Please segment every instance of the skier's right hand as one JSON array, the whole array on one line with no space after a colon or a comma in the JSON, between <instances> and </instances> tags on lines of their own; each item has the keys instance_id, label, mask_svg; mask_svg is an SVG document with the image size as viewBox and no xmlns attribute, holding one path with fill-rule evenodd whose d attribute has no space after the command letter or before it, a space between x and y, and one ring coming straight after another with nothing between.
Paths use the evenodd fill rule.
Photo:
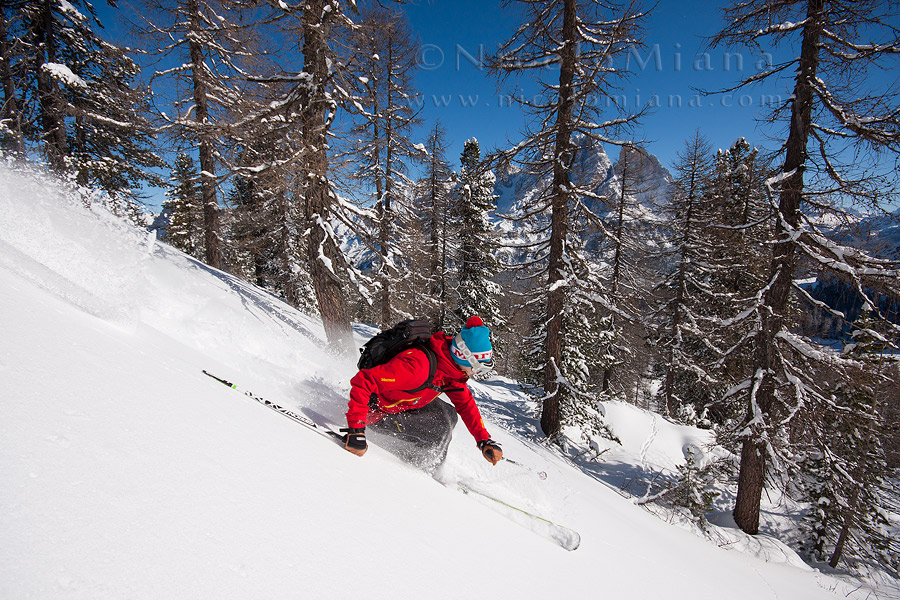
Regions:
<instances>
[{"instance_id":1,"label":"skier's right hand","mask_svg":"<svg viewBox=\"0 0 900 600\"><path fill-rule=\"evenodd\" d=\"M346 450L358 456L363 456L367 450L367 444L365 434L365 427L361 428L349 428L341 430L347 432L344 437L344 446Z\"/></svg>"}]
</instances>

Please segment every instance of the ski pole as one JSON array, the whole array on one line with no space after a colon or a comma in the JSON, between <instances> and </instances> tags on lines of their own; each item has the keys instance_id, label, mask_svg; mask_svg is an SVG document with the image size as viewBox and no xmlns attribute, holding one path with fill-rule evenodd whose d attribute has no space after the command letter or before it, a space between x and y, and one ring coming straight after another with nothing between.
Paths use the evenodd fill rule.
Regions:
<instances>
[{"instance_id":1,"label":"ski pole","mask_svg":"<svg viewBox=\"0 0 900 600\"><path fill-rule=\"evenodd\" d=\"M310 429L322 435L343 444L343 436L327 427L318 424L306 417L263 398L248 390L244 390L236 385L205 370L201 371L209 377L273 410Z\"/></svg>"},{"instance_id":2,"label":"ski pole","mask_svg":"<svg viewBox=\"0 0 900 600\"><path fill-rule=\"evenodd\" d=\"M541 480L547 480L547 473L544 471L538 471L528 466L508 458L502 456L501 460L505 461L511 464L536 474Z\"/></svg>"}]
</instances>

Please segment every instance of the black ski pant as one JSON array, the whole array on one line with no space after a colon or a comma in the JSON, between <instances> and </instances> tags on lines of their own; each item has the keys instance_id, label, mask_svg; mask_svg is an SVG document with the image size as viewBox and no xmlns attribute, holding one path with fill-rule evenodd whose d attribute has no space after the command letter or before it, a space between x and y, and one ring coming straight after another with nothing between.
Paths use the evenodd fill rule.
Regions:
<instances>
[{"instance_id":1,"label":"black ski pant","mask_svg":"<svg viewBox=\"0 0 900 600\"><path fill-rule=\"evenodd\" d=\"M458 416L453 406L439 399L435 399L424 407L395 414L387 414L378 422L369 426L369 430L384 438L377 443L403 460L427 471L434 471L446 458L453 431L458 421Z\"/></svg>"}]
</instances>

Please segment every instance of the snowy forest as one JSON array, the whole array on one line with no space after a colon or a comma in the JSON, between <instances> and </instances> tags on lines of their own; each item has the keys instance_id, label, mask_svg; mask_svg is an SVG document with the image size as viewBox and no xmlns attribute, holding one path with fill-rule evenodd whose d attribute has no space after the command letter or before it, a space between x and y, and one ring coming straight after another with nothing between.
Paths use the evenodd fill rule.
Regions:
<instances>
[{"instance_id":1,"label":"snowy forest","mask_svg":"<svg viewBox=\"0 0 900 600\"><path fill-rule=\"evenodd\" d=\"M685 508L701 523L719 485L735 484L734 520L748 534L760 531L760 503L771 486L797 502L801 543L795 549L809 562L857 572L878 569L900 578L900 417L900 179L900 23L893 2L870 0L737 1L721 8L721 30L708 32L710 48L796 48L795 56L706 94L744 89L778 78L791 81L791 96L762 116L771 144L755 148L743 138L716 150L698 127L671 165L663 165L633 133L646 112L614 101L629 74L615 58L646 42L649 3L588 0L503 0L522 20L485 60L485 73L521 102L522 138L508 148L482 148L478 131L454 133L467 139L460 153L450 150L445 123L424 123L413 102L419 40L400 3L345 0L133 0L141 17L131 23L135 45L121 48L106 39L96 8L87 0L4 0L0 36L3 159L18 168L43 168L90 192L85 197L131 219L182 252L267 290L322 322L334 354L354 354L353 322L384 328L406 318L426 318L438 329L455 332L474 313L493 329L498 373L526 384L536 402L543 443L563 448L613 436L603 424L604 401L624 401L663 415L671 421L710 429L726 454L708 466L686 467L676 482L645 500ZM150 213L142 189L149 185L168 189L161 213ZM524 83L540 91L526 100L511 93Z\"/></svg>"}]
</instances>

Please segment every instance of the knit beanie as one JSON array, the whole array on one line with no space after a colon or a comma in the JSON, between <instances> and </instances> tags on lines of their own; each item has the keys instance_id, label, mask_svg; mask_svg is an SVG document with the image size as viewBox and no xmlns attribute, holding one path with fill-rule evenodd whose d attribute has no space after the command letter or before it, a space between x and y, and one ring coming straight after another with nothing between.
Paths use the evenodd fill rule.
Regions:
<instances>
[{"instance_id":1,"label":"knit beanie","mask_svg":"<svg viewBox=\"0 0 900 600\"><path fill-rule=\"evenodd\" d=\"M481 318L477 316L473 316L467 321L465 326L459 334L465 345L478 361L486 364L490 364L492 360L492 345L490 339L490 332L489 327L485 326ZM451 356L456 363L462 366L471 366L463 353L458 347L456 337L451 344Z\"/></svg>"}]
</instances>

